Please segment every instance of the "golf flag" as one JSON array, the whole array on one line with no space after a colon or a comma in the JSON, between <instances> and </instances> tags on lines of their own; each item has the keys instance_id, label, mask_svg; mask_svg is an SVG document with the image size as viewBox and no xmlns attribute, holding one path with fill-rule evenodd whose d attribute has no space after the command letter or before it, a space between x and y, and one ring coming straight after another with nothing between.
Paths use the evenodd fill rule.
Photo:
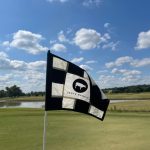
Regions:
<instances>
[{"instance_id":1,"label":"golf flag","mask_svg":"<svg viewBox=\"0 0 150 150\"><path fill-rule=\"evenodd\" d=\"M95 83L85 70L72 63L61 58L55 55L50 53L50 51L48 51L47 59L47 63L46 84L46 92L45 109L46 111L51 110L71 110L91 115L101 120L103 120L105 116L106 111L109 104L109 101L104 94Z\"/></svg>"}]
</instances>

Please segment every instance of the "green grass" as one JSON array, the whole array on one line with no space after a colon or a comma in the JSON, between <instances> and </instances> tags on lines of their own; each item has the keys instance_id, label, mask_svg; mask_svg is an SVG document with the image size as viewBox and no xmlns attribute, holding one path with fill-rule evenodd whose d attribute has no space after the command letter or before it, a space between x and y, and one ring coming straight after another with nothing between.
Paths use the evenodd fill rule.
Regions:
<instances>
[{"instance_id":1,"label":"green grass","mask_svg":"<svg viewBox=\"0 0 150 150\"><path fill-rule=\"evenodd\" d=\"M113 103L109 105L108 110L115 111L132 111L136 112L134 111L141 112L150 112L150 100L142 100L136 101L132 100L134 101L129 101L123 102Z\"/></svg>"},{"instance_id":2,"label":"green grass","mask_svg":"<svg viewBox=\"0 0 150 150\"><path fill-rule=\"evenodd\" d=\"M142 93L108 93L106 94L109 99L149 99L150 101L150 92L144 92Z\"/></svg>"},{"instance_id":3,"label":"green grass","mask_svg":"<svg viewBox=\"0 0 150 150\"><path fill-rule=\"evenodd\" d=\"M108 112L104 121L104 123L90 116L79 113L68 111L48 111L47 139L46 150L135 150L149 150L150 146L150 125L150 113L143 112L139 113L131 112ZM0 150L42 150L43 121L44 111L40 109L0 109Z\"/></svg>"},{"instance_id":4,"label":"green grass","mask_svg":"<svg viewBox=\"0 0 150 150\"><path fill-rule=\"evenodd\" d=\"M20 97L10 97L12 98L8 97L0 98L0 100L9 100L22 101L44 101L45 97L43 96L22 96Z\"/></svg>"}]
</instances>

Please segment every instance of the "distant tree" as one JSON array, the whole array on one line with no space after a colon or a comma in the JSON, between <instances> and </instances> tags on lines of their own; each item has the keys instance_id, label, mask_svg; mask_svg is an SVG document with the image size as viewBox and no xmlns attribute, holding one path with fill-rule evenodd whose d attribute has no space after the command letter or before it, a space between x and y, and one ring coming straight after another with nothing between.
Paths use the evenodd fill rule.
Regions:
<instances>
[{"instance_id":1,"label":"distant tree","mask_svg":"<svg viewBox=\"0 0 150 150\"><path fill-rule=\"evenodd\" d=\"M6 92L8 97L16 97L24 95L24 94L20 88L21 87L17 87L16 85L14 85L10 87L6 87Z\"/></svg>"},{"instance_id":2,"label":"distant tree","mask_svg":"<svg viewBox=\"0 0 150 150\"><path fill-rule=\"evenodd\" d=\"M5 97L6 97L6 91L4 90L0 90L0 98Z\"/></svg>"},{"instance_id":3,"label":"distant tree","mask_svg":"<svg viewBox=\"0 0 150 150\"><path fill-rule=\"evenodd\" d=\"M45 92L35 92L31 91L30 93L26 93L27 96L44 96L45 94Z\"/></svg>"},{"instance_id":4,"label":"distant tree","mask_svg":"<svg viewBox=\"0 0 150 150\"><path fill-rule=\"evenodd\" d=\"M146 92L150 92L150 85L134 85L134 86L120 87L116 87L112 88L104 89L104 92L108 93L108 91L112 91L112 93L135 93Z\"/></svg>"}]
</instances>

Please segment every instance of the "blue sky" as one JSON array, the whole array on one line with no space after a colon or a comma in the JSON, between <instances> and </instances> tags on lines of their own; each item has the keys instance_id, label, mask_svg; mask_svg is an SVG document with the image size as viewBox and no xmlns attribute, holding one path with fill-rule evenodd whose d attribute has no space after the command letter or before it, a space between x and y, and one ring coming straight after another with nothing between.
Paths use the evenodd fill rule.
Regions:
<instances>
[{"instance_id":1,"label":"blue sky","mask_svg":"<svg viewBox=\"0 0 150 150\"><path fill-rule=\"evenodd\" d=\"M125 0L61 0L1 0L0 3L0 70L0 89L4 89L4 87L16 84L22 88L24 92L37 91L45 91L45 77L46 55L48 48L53 53L74 63L87 70L101 88L116 87L141 84L150 84L150 13L149 8L150 4L150 0Z\"/></svg>"}]
</instances>

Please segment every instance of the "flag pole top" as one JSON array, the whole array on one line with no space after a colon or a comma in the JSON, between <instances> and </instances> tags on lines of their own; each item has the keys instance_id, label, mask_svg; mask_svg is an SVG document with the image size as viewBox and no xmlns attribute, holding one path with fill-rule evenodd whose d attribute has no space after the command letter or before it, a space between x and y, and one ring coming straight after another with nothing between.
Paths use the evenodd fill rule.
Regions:
<instances>
[{"instance_id":1,"label":"flag pole top","mask_svg":"<svg viewBox=\"0 0 150 150\"><path fill-rule=\"evenodd\" d=\"M50 54L51 53L49 49L47 53Z\"/></svg>"}]
</instances>

